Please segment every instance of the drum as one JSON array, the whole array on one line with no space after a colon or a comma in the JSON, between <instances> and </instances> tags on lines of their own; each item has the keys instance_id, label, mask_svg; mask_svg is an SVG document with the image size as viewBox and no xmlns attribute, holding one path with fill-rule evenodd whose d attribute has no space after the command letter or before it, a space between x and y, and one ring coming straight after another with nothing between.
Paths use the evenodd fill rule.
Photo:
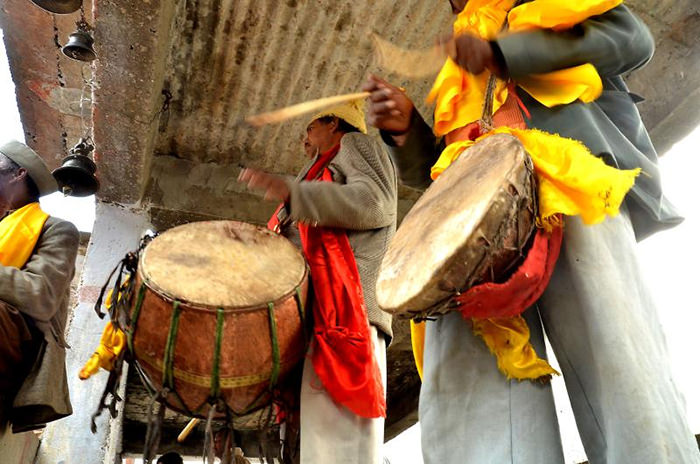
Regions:
<instances>
[{"instance_id":1,"label":"drum","mask_svg":"<svg viewBox=\"0 0 700 464\"><path fill-rule=\"evenodd\" d=\"M501 134L488 137L469 148L440 175L407 214L392 240L382 263L377 283L377 300L380 308L397 316L406 318L425 317L446 312L452 309L451 298L480 283L503 281L520 262L533 234L537 215L536 184L531 160L518 140L510 135Z\"/></svg>"},{"instance_id":2,"label":"drum","mask_svg":"<svg viewBox=\"0 0 700 464\"><path fill-rule=\"evenodd\" d=\"M223 400L227 407L217 415L241 416L269 405L275 388L305 355L304 322L304 305L307 294L307 267L302 254L286 239L264 228L236 221L210 221L185 224L166 231L151 241L140 255L131 317L132 327L128 334L130 349L152 389L163 393L165 403L171 408L191 416L206 418L211 405Z\"/></svg>"}]
</instances>

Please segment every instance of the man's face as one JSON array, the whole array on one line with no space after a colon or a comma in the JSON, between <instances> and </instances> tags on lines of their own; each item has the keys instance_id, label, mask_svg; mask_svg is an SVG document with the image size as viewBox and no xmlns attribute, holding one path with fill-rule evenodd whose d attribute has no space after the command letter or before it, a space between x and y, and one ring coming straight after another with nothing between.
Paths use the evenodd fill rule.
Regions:
<instances>
[{"instance_id":1,"label":"man's face","mask_svg":"<svg viewBox=\"0 0 700 464\"><path fill-rule=\"evenodd\" d=\"M17 174L14 170L8 158L0 153L0 201L7 201L10 197L10 191L16 182Z\"/></svg>"},{"instance_id":2,"label":"man's face","mask_svg":"<svg viewBox=\"0 0 700 464\"><path fill-rule=\"evenodd\" d=\"M319 119L313 121L307 126L306 135L304 142L304 148L307 156L312 157L319 152L324 152L334 147L334 133L337 126L337 122L325 122Z\"/></svg>"},{"instance_id":3,"label":"man's face","mask_svg":"<svg viewBox=\"0 0 700 464\"><path fill-rule=\"evenodd\" d=\"M462 12L468 1L469 0L449 0L453 14L458 14Z\"/></svg>"}]
</instances>

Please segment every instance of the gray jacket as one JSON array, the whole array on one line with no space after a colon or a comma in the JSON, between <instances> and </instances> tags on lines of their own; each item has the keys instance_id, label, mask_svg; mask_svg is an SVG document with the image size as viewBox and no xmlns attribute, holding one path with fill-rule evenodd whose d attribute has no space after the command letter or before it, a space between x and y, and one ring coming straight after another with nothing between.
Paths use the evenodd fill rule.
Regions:
<instances>
[{"instance_id":1,"label":"gray jacket","mask_svg":"<svg viewBox=\"0 0 700 464\"><path fill-rule=\"evenodd\" d=\"M297 180L288 182L291 194L289 202L289 213L292 220L320 226L342 228L346 230L356 261L362 285L370 323L376 326L390 338L392 334L391 327L391 315L380 310L376 302L376 281L381 262L396 228L397 214L397 176L394 164L381 143L366 135L359 133L348 133L342 137L340 151L329 164L335 182L300 181L316 159L311 161L301 172ZM295 233L295 226L288 232Z\"/></svg>"},{"instance_id":2,"label":"gray jacket","mask_svg":"<svg viewBox=\"0 0 700 464\"><path fill-rule=\"evenodd\" d=\"M23 383L13 403L12 419L14 432L33 428L71 414L72 410L69 397L65 364L65 343L64 334L68 313L70 285L75 272L75 263L79 242L79 232L72 223L57 218L49 217L44 225L39 239L31 257L22 269L0 266L0 299L13 306L31 319L44 336L42 346L29 375Z\"/></svg>"},{"instance_id":3,"label":"gray jacket","mask_svg":"<svg viewBox=\"0 0 700 464\"><path fill-rule=\"evenodd\" d=\"M577 102L552 108L544 107L520 88L518 94L532 117L524 119L528 126L582 141L595 154L601 157L609 164L624 169L641 167L644 173L638 177L626 199L637 238L641 240L657 231L677 225L683 219L663 195L656 153L634 102L639 99L630 93L621 76L641 67L650 60L654 50L654 41L647 27L625 6L619 6L604 14L591 18L569 30L557 32L550 30L536 30L511 34L499 39L495 42L503 57L510 75L517 83L518 77L548 72L588 63L594 64L603 81L604 91L597 100L588 104ZM442 140L436 139L428 125L416 113L407 142L402 148L391 147L404 184L424 189L429 183L429 169L444 147ZM391 145L391 140L383 134L383 138Z\"/></svg>"}]
</instances>

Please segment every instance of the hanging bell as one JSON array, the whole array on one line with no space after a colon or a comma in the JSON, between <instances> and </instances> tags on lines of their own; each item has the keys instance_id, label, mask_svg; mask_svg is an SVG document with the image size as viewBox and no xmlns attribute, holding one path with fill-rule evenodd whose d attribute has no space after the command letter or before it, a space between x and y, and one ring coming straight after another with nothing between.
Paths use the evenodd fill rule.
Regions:
<instances>
[{"instance_id":1,"label":"hanging bell","mask_svg":"<svg viewBox=\"0 0 700 464\"><path fill-rule=\"evenodd\" d=\"M51 13L60 14L68 14L72 13L76 11L80 8L82 4L82 0L30 0L35 4L41 8Z\"/></svg>"},{"instance_id":2,"label":"hanging bell","mask_svg":"<svg viewBox=\"0 0 700 464\"><path fill-rule=\"evenodd\" d=\"M78 29L75 33L70 34L68 43L61 48L64 55L75 60L87 62L95 60L97 56L93 48L94 40L88 31Z\"/></svg>"},{"instance_id":3,"label":"hanging bell","mask_svg":"<svg viewBox=\"0 0 700 464\"><path fill-rule=\"evenodd\" d=\"M94 146L84 139L80 139L80 141L70 150L70 154L62 161L62 166L54 170L52 173L58 184L60 189L65 196L84 197L96 193L99 188L99 182L95 175L96 165L88 155L94 150Z\"/></svg>"}]
</instances>

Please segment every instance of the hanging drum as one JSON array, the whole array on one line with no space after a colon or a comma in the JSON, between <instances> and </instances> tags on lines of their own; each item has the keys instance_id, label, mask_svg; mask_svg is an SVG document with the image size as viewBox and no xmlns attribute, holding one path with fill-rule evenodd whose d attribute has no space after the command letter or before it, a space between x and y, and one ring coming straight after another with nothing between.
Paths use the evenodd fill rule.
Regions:
<instances>
[{"instance_id":1,"label":"hanging drum","mask_svg":"<svg viewBox=\"0 0 700 464\"><path fill-rule=\"evenodd\" d=\"M234 221L210 221L185 224L164 232L149 243L140 256L131 313L132 327L127 332L131 351L154 390L166 389L165 402L171 408L191 416L206 417L208 404L223 401L229 409L218 414L242 415L269 405L275 388L305 355L305 343L303 332L304 303L307 293L307 268L303 256L289 241L261 227Z\"/></svg>"},{"instance_id":2,"label":"hanging drum","mask_svg":"<svg viewBox=\"0 0 700 464\"><path fill-rule=\"evenodd\" d=\"M439 176L407 214L392 240L383 260L377 283L377 300L380 308L395 315L408 318L423 317L445 313L451 309L450 299L479 283L502 281L520 263L533 235L537 215L536 184L531 161L520 142L512 136L503 134L488 137L469 148Z\"/></svg>"}]
</instances>

